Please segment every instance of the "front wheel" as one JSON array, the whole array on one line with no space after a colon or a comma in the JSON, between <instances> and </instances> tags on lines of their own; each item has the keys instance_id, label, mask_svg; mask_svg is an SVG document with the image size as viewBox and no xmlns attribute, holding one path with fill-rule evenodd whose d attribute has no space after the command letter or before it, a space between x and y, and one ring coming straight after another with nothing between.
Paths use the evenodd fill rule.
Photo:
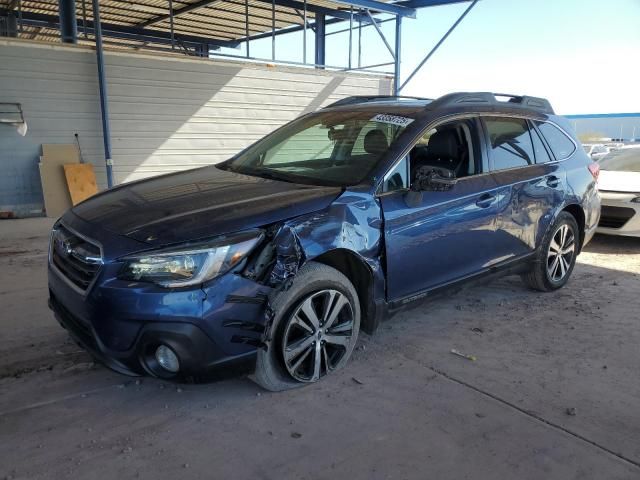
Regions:
<instances>
[{"instance_id":1,"label":"front wheel","mask_svg":"<svg viewBox=\"0 0 640 480\"><path fill-rule=\"evenodd\" d=\"M274 319L272 327L272 337L267 349L258 351L256 369L253 380L268 391L280 391L315 382L321 378L343 367L347 362L356 344L360 326L360 309L357 293L349 280L340 272L326 265L310 262L299 271L289 289L280 292L271 300L271 307L274 312Z\"/></svg>"},{"instance_id":2,"label":"front wheel","mask_svg":"<svg viewBox=\"0 0 640 480\"><path fill-rule=\"evenodd\" d=\"M541 291L553 291L565 285L569 279L575 265L578 249L578 244L580 236L577 223L573 215L567 212L561 212L556 221L545 237L539 249L536 261L529 272L523 275L523 280L529 287Z\"/></svg>"}]
</instances>

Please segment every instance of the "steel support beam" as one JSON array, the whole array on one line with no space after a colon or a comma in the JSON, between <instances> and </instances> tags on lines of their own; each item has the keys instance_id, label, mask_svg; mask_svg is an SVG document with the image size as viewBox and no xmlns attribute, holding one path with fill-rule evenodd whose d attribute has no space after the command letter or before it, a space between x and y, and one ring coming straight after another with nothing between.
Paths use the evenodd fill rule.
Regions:
<instances>
[{"instance_id":1,"label":"steel support beam","mask_svg":"<svg viewBox=\"0 0 640 480\"><path fill-rule=\"evenodd\" d=\"M401 56L401 40L402 20L402 16L396 16L395 31L395 47L394 70L394 95L398 96L400 92L400 78Z\"/></svg>"},{"instance_id":2,"label":"steel support beam","mask_svg":"<svg viewBox=\"0 0 640 480\"><path fill-rule=\"evenodd\" d=\"M199 9L208 7L220 2L222 0L201 0L179 9L175 9L173 14L174 18L183 14L191 12ZM310 12L334 16L341 18L348 19L349 13L324 7L308 4L306 9ZM304 8L304 3L297 0L276 0L275 5L301 10ZM136 26L143 28L168 20L171 14L162 14L140 23ZM271 4L273 0L258 0L262 2ZM372 2L375 3L382 3L380 2Z\"/></svg>"},{"instance_id":3,"label":"steel support beam","mask_svg":"<svg viewBox=\"0 0 640 480\"><path fill-rule=\"evenodd\" d=\"M106 37L143 41L160 44L171 45L171 33L166 31L146 29L121 25L103 23L101 26L102 35ZM225 41L184 34L174 34L175 41L184 43L192 46L206 44L213 48L222 46L234 48L240 43L237 41ZM24 12L23 19L25 25L35 26L55 29L59 28L59 19L52 15ZM88 33L94 33L95 22L91 20L87 20L86 28Z\"/></svg>"},{"instance_id":4,"label":"steel support beam","mask_svg":"<svg viewBox=\"0 0 640 480\"><path fill-rule=\"evenodd\" d=\"M4 27L4 35L9 37L14 38L18 36L18 25L16 16L13 12L9 11L0 11L0 19L4 19L4 26L2 29L2 23L0 23L0 36L2 36Z\"/></svg>"},{"instance_id":5,"label":"steel support beam","mask_svg":"<svg viewBox=\"0 0 640 480\"><path fill-rule=\"evenodd\" d=\"M275 33L276 36L305 30L304 29L304 25L296 25L291 27L287 27L277 30ZM272 37L272 31L262 33L240 39L239 41L243 42L247 40L251 41L256 40ZM329 25L341 22L345 20L334 18L329 19L325 19L325 25ZM314 33L316 30L316 24L308 22L307 25L308 29L311 29ZM331 35L333 33L325 33L325 36Z\"/></svg>"},{"instance_id":6,"label":"steel support beam","mask_svg":"<svg viewBox=\"0 0 640 480\"><path fill-rule=\"evenodd\" d=\"M395 3L397 5L404 6L410 8L419 8L439 6L460 3L465 3L471 0L403 0Z\"/></svg>"},{"instance_id":7,"label":"steel support beam","mask_svg":"<svg viewBox=\"0 0 640 480\"><path fill-rule=\"evenodd\" d=\"M415 8L404 6L394 3L385 3L375 0L332 0L337 3L359 8L370 10L377 12L403 16L411 18L416 18L416 12Z\"/></svg>"},{"instance_id":8,"label":"steel support beam","mask_svg":"<svg viewBox=\"0 0 640 480\"><path fill-rule=\"evenodd\" d=\"M113 173L111 153L111 142L108 103L108 99L104 61L102 33L100 19L99 0L93 0L93 22L95 26L94 30L97 65L102 125L105 162L108 189L113 187Z\"/></svg>"},{"instance_id":9,"label":"steel support beam","mask_svg":"<svg viewBox=\"0 0 640 480\"><path fill-rule=\"evenodd\" d=\"M174 9L173 16L174 18L183 14L218 3L221 3L221 0L202 0L178 9ZM171 18L171 14L170 12L166 14L159 15L143 22L136 25L142 28L165 21Z\"/></svg>"},{"instance_id":10,"label":"steel support beam","mask_svg":"<svg viewBox=\"0 0 640 480\"><path fill-rule=\"evenodd\" d=\"M59 0L59 18L61 41L64 43L77 43L77 30L76 9L75 0Z\"/></svg>"},{"instance_id":11,"label":"steel support beam","mask_svg":"<svg viewBox=\"0 0 640 480\"><path fill-rule=\"evenodd\" d=\"M369 10L366 10L366 12L373 24L377 32L384 43L386 47L389 51L391 55L394 59L395 60L396 58L394 50L392 49L385 36L381 29L377 23L373 18Z\"/></svg>"},{"instance_id":12,"label":"steel support beam","mask_svg":"<svg viewBox=\"0 0 640 480\"><path fill-rule=\"evenodd\" d=\"M448 37L455 29L476 4L480 0L473 0L471 4L467 8L450 28L437 43L412 72L400 87L398 88L398 94L416 74L431 57L435 53Z\"/></svg>"},{"instance_id":13,"label":"steel support beam","mask_svg":"<svg viewBox=\"0 0 640 480\"><path fill-rule=\"evenodd\" d=\"M307 3L306 10L315 14L321 14L328 16L345 20L349 20L350 16L350 12L339 10L319 6ZM296 0L275 0L276 5L289 8L301 10L305 8L304 2ZM363 15L354 15L354 18L362 17L364 22L368 23L369 19ZM258 2L271 4L273 0L257 0Z\"/></svg>"},{"instance_id":14,"label":"steel support beam","mask_svg":"<svg viewBox=\"0 0 640 480\"><path fill-rule=\"evenodd\" d=\"M325 35L326 29L326 20L324 14L316 14L316 18L315 43L315 65L326 65L326 53L325 49L326 45L326 39Z\"/></svg>"}]
</instances>

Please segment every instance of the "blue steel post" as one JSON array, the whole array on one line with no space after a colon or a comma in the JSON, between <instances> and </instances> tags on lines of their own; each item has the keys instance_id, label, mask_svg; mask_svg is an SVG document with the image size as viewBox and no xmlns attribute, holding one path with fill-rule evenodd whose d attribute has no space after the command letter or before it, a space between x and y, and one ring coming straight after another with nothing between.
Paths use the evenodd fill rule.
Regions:
<instances>
[{"instance_id":1,"label":"blue steel post","mask_svg":"<svg viewBox=\"0 0 640 480\"><path fill-rule=\"evenodd\" d=\"M75 0L59 0L59 8L60 30L61 39L63 43L77 43L77 30L76 11Z\"/></svg>"},{"instance_id":2,"label":"blue steel post","mask_svg":"<svg viewBox=\"0 0 640 480\"><path fill-rule=\"evenodd\" d=\"M326 64L325 41L326 43L325 34L326 28L325 18L325 14L316 13L315 20L316 20L315 24L316 28L315 33L315 64L321 66L317 68L322 68Z\"/></svg>"},{"instance_id":3,"label":"blue steel post","mask_svg":"<svg viewBox=\"0 0 640 480\"><path fill-rule=\"evenodd\" d=\"M400 77L401 55L401 41L402 19L403 18L399 15L396 16L395 31L395 38L394 79L394 95L398 96L400 92Z\"/></svg>"},{"instance_id":4,"label":"blue steel post","mask_svg":"<svg viewBox=\"0 0 640 480\"><path fill-rule=\"evenodd\" d=\"M113 178L111 152L110 127L109 121L107 89L104 62L102 35L99 6L99 0L92 0L93 5L94 28L96 55L97 61L100 101L102 119L103 137L105 160L106 167L107 185L109 189L113 186Z\"/></svg>"}]
</instances>

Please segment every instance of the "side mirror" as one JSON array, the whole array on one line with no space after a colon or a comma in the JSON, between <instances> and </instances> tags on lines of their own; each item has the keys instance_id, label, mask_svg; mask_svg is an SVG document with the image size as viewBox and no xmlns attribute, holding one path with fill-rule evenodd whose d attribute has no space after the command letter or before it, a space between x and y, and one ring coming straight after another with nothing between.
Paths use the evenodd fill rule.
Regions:
<instances>
[{"instance_id":1,"label":"side mirror","mask_svg":"<svg viewBox=\"0 0 640 480\"><path fill-rule=\"evenodd\" d=\"M457 182L454 173L450 170L442 168L432 167L422 167L415 173L415 179L411 186L411 189L405 194L404 199L407 206L411 208L415 208L421 205L423 201L423 191L449 191Z\"/></svg>"},{"instance_id":2,"label":"side mirror","mask_svg":"<svg viewBox=\"0 0 640 480\"><path fill-rule=\"evenodd\" d=\"M429 180L428 186L432 188L429 189L436 191L443 191L451 189L457 182L457 178L450 178L442 176L438 174L434 174Z\"/></svg>"},{"instance_id":3,"label":"side mirror","mask_svg":"<svg viewBox=\"0 0 640 480\"><path fill-rule=\"evenodd\" d=\"M445 191L449 190L458 182L453 171L444 168L434 167L421 167L416 173L414 182L412 188L419 191Z\"/></svg>"}]
</instances>

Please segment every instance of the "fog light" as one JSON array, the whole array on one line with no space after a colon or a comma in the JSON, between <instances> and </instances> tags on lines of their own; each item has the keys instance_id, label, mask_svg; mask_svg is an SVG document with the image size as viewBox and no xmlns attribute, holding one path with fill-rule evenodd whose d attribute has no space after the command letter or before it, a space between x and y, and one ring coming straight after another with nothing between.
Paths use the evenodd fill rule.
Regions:
<instances>
[{"instance_id":1,"label":"fog light","mask_svg":"<svg viewBox=\"0 0 640 480\"><path fill-rule=\"evenodd\" d=\"M179 359L172 349L164 345L160 345L155 352L155 357L159 365L164 369L169 372L174 373L178 373L180 366Z\"/></svg>"}]
</instances>

